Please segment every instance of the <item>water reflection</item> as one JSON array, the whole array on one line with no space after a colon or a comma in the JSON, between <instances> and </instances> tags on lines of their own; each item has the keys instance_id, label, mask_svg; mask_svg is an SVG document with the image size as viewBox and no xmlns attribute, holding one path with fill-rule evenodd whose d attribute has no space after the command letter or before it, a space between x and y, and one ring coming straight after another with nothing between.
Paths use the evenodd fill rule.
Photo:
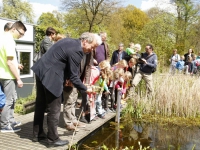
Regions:
<instances>
[{"instance_id":1,"label":"water reflection","mask_svg":"<svg viewBox=\"0 0 200 150\"><path fill-rule=\"evenodd\" d=\"M134 150L139 150L139 141L143 148L145 147L150 147L147 149L166 150L200 150L200 131L199 127L194 127L180 126L169 124L150 123L144 122L136 122L122 123L119 125L113 122L105 125L104 127L82 143L81 142L78 149L82 150L87 149L100 149L102 145L106 145L109 149L113 148L122 149L128 147L134 146Z\"/></svg>"}]
</instances>

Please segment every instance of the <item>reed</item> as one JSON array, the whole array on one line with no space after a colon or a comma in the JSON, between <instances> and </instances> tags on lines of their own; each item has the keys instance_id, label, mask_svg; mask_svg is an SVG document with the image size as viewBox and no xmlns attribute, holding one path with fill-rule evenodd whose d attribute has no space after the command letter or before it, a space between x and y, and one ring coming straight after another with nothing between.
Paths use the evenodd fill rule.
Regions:
<instances>
[{"instance_id":1,"label":"reed","mask_svg":"<svg viewBox=\"0 0 200 150\"><path fill-rule=\"evenodd\" d=\"M139 86L140 90L137 90L137 95L136 95L132 98L129 101L129 105L131 101L133 107L131 112L137 111L137 115L135 113L135 117L137 118L143 114L156 115L166 116L168 117L172 116L181 117L199 117L200 115L200 79L195 77L188 76L182 75L174 75L174 76L166 74L164 75L159 74L155 74L153 78L154 91L152 97L150 99L146 96L144 88L140 88L143 86ZM128 108L130 109L130 105Z\"/></svg>"}]
</instances>

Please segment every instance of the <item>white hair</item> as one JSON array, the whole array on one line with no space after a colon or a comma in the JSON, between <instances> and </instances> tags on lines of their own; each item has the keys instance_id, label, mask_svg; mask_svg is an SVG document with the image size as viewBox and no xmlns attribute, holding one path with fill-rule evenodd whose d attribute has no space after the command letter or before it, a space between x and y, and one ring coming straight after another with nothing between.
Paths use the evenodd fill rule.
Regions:
<instances>
[{"instance_id":1,"label":"white hair","mask_svg":"<svg viewBox=\"0 0 200 150\"><path fill-rule=\"evenodd\" d=\"M82 40L87 40L88 43L92 43L94 39L93 34L92 34L88 32L84 32L80 37L79 39Z\"/></svg>"},{"instance_id":2,"label":"white hair","mask_svg":"<svg viewBox=\"0 0 200 150\"><path fill-rule=\"evenodd\" d=\"M135 44L134 47L135 48L139 51L141 50L141 45L139 44Z\"/></svg>"},{"instance_id":3,"label":"white hair","mask_svg":"<svg viewBox=\"0 0 200 150\"><path fill-rule=\"evenodd\" d=\"M103 44L102 43L102 40L100 36L98 34L94 33L94 39L96 40L96 44L99 45Z\"/></svg>"}]
</instances>

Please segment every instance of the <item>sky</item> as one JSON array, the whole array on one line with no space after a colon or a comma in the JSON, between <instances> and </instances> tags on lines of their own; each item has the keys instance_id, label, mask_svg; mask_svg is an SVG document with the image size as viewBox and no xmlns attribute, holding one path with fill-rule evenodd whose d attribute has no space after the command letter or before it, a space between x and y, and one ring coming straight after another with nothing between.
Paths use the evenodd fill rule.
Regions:
<instances>
[{"instance_id":1,"label":"sky","mask_svg":"<svg viewBox=\"0 0 200 150\"><path fill-rule=\"evenodd\" d=\"M30 2L32 4L35 16L34 22L36 22L40 15L44 12L52 12L54 10L60 11L60 7L61 5L60 0L23 0ZM138 8L144 11L149 9L159 4L160 5L158 6L163 5L163 7L168 7L169 1L171 0L121 0L123 1L122 4L124 6L133 5ZM0 5L2 5L2 0L0 0ZM158 2L155 2L156 1Z\"/></svg>"},{"instance_id":2,"label":"sky","mask_svg":"<svg viewBox=\"0 0 200 150\"><path fill-rule=\"evenodd\" d=\"M32 4L36 18L35 16L35 20L39 19L38 18L42 13L43 12L52 12L52 10L60 10L60 6L61 6L60 0L26 0L28 1ZM122 0L125 2L121 3L125 6L128 6L129 4L132 5L137 6L135 7L140 8L142 3L142 0Z\"/></svg>"}]
</instances>

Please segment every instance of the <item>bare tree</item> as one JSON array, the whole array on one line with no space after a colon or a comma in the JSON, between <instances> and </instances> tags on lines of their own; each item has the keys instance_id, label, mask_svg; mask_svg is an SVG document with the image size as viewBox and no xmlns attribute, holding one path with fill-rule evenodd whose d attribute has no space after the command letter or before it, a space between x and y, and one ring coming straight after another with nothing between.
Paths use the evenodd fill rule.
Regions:
<instances>
[{"instance_id":1,"label":"bare tree","mask_svg":"<svg viewBox=\"0 0 200 150\"><path fill-rule=\"evenodd\" d=\"M91 32L94 25L99 25L103 20L109 16L109 15L120 2L120 0L61 0L62 6L62 8L66 10L66 11L74 9L78 9L83 10L84 14L85 14L85 18L81 18L84 19L88 22L89 27L88 31Z\"/></svg>"}]
</instances>

